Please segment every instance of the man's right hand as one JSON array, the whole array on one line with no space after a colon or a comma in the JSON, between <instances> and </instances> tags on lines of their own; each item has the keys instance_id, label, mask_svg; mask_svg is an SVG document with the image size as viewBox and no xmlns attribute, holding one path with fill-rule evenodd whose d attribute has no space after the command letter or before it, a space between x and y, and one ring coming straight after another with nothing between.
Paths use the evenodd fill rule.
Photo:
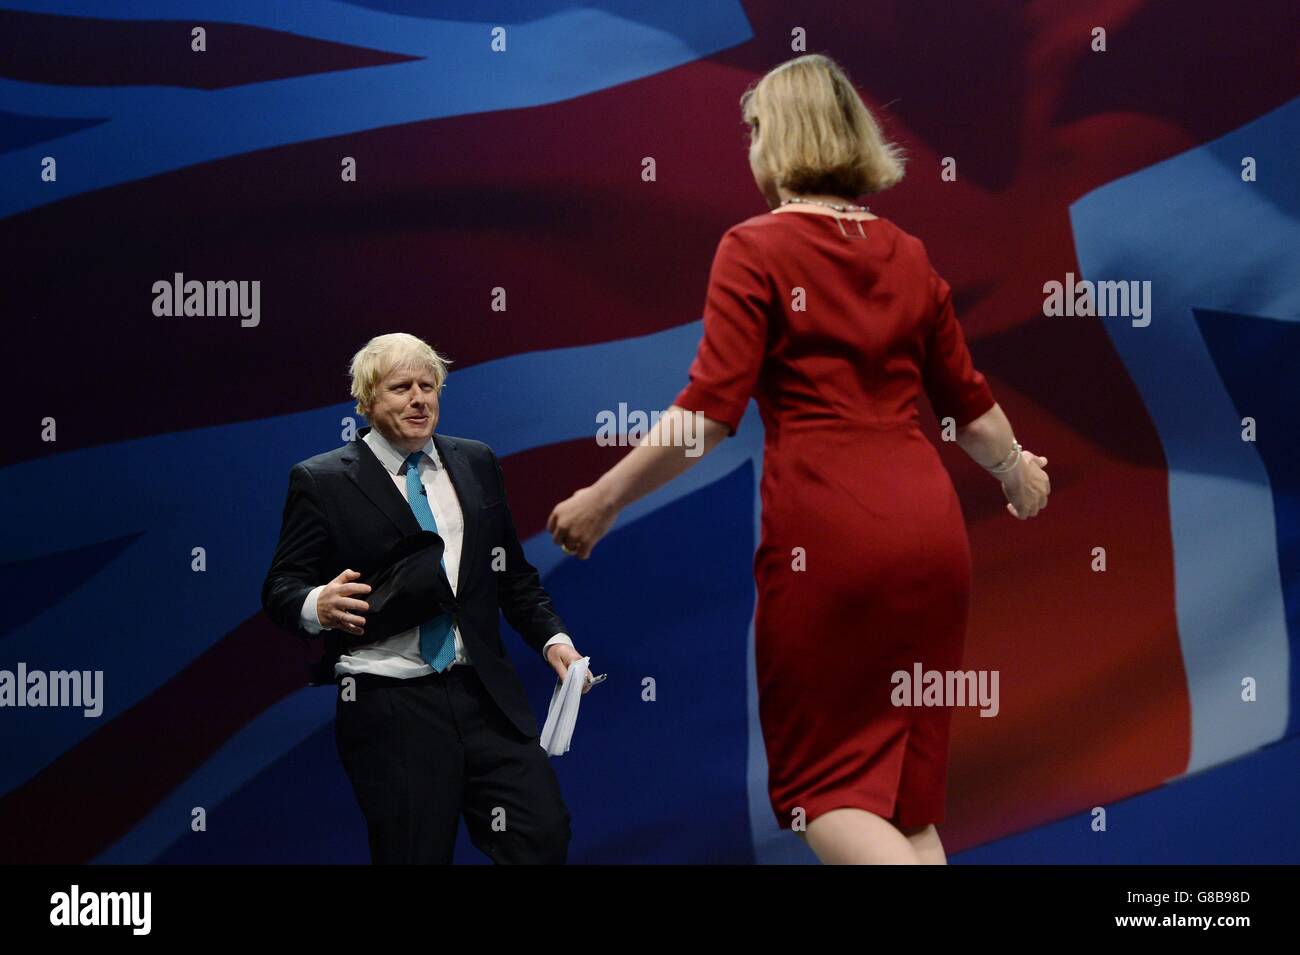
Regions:
<instances>
[{"instance_id":1,"label":"man's right hand","mask_svg":"<svg viewBox=\"0 0 1300 955\"><path fill-rule=\"evenodd\" d=\"M340 630L355 636L364 636L365 619L361 614L369 610L368 603L357 596L371 592L371 585L354 582L361 574L351 569L346 569L324 587L317 598L317 618L322 628Z\"/></svg>"}]
</instances>

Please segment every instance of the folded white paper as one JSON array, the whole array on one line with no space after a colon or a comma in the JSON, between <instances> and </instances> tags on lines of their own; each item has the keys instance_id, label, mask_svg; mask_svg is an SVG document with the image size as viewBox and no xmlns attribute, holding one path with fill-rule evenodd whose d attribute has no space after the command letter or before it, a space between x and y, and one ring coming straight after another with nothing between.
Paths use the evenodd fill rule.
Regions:
<instances>
[{"instance_id":1,"label":"folded white paper","mask_svg":"<svg viewBox=\"0 0 1300 955\"><path fill-rule=\"evenodd\" d=\"M557 681L540 739L541 745L550 756L562 755L569 750L583 689L589 672L589 657L582 657L569 665L563 682Z\"/></svg>"}]
</instances>

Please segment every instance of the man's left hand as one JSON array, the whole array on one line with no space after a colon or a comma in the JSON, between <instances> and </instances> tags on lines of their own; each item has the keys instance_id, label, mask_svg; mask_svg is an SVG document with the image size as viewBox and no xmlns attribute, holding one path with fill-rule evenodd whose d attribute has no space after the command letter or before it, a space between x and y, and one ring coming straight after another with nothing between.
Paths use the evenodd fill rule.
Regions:
<instances>
[{"instance_id":1,"label":"man's left hand","mask_svg":"<svg viewBox=\"0 0 1300 955\"><path fill-rule=\"evenodd\" d=\"M569 665L582 658L583 655L574 648L565 644L557 643L546 649L547 659L561 680L565 678ZM588 671L582 692L586 693L592 688L592 678Z\"/></svg>"}]
</instances>

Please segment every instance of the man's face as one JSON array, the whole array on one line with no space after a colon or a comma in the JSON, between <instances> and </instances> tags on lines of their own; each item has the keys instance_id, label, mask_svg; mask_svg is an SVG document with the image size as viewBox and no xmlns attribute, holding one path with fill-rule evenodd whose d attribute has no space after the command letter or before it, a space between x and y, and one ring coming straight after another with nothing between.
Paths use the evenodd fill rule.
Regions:
<instances>
[{"instance_id":1,"label":"man's face","mask_svg":"<svg viewBox=\"0 0 1300 955\"><path fill-rule=\"evenodd\" d=\"M394 368L379 383L368 416L373 427L395 446L408 451L416 451L423 447L435 430L439 415L439 398L432 371L409 368Z\"/></svg>"}]
</instances>

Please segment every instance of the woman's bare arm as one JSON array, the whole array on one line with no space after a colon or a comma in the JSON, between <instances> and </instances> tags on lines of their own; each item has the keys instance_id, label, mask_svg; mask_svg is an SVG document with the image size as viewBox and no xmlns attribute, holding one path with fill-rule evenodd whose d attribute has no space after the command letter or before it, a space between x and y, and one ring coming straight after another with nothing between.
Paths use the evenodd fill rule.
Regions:
<instances>
[{"instance_id":1,"label":"woman's bare arm","mask_svg":"<svg viewBox=\"0 0 1300 955\"><path fill-rule=\"evenodd\" d=\"M578 557L586 559L594 545L608 530L622 508L666 484L690 468L729 434L729 427L724 423L699 414L700 430L695 437L700 442L701 454L689 456L683 443L671 439L685 434L683 417L698 414L674 405L667 409L639 445L589 487L581 489L553 509L547 525L554 541L562 546L571 545Z\"/></svg>"},{"instance_id":2,"label":"woman's bare arm","mask_svg":"<svg viewBox=\"0 0 1300 955\"><path fill-rule=\"evenodd\" d=\"M999 404L995 403L990 410L966 425L957 429L956 442L976 463L986 468L997 465L1008 453L1014 440L1013 431L1008 419Z\"/></svg>"},{"instance_id":3,"label":"woman's bare arm","mask_svg":"<svg viewBox=\"0 0 1300 955\"><path fill-rule=\"evenodd\" d=\"M1050 481L1044 469L1048 459L1023 449L1020 461L1005 474L995 475L1001 480L1010 512L1022 520L1034 516L1046 505L1050 487ZM1012 448L1014 440L1013 431L1008 419L998 403L984 414L957 430L956 443L977 463L986 469L1000 464Z\"/></svg>"},{"instance_id":4,"label":"woman's bare arm","mask_svg":"<svg viewBox=\"0 0 1300 955\"><path fill-rule=\"evenodd\" d=\"M668 446L665 435L683 434L681 417L696 414L673 404L664 411L659 421L642 442L597 481L594 485L617 511L681 475L715 447L729 432L728 425L700 414L697 419L702 422L700 439L702 453L689 457L684 446Z\"/></svg>"}]
</instances>

